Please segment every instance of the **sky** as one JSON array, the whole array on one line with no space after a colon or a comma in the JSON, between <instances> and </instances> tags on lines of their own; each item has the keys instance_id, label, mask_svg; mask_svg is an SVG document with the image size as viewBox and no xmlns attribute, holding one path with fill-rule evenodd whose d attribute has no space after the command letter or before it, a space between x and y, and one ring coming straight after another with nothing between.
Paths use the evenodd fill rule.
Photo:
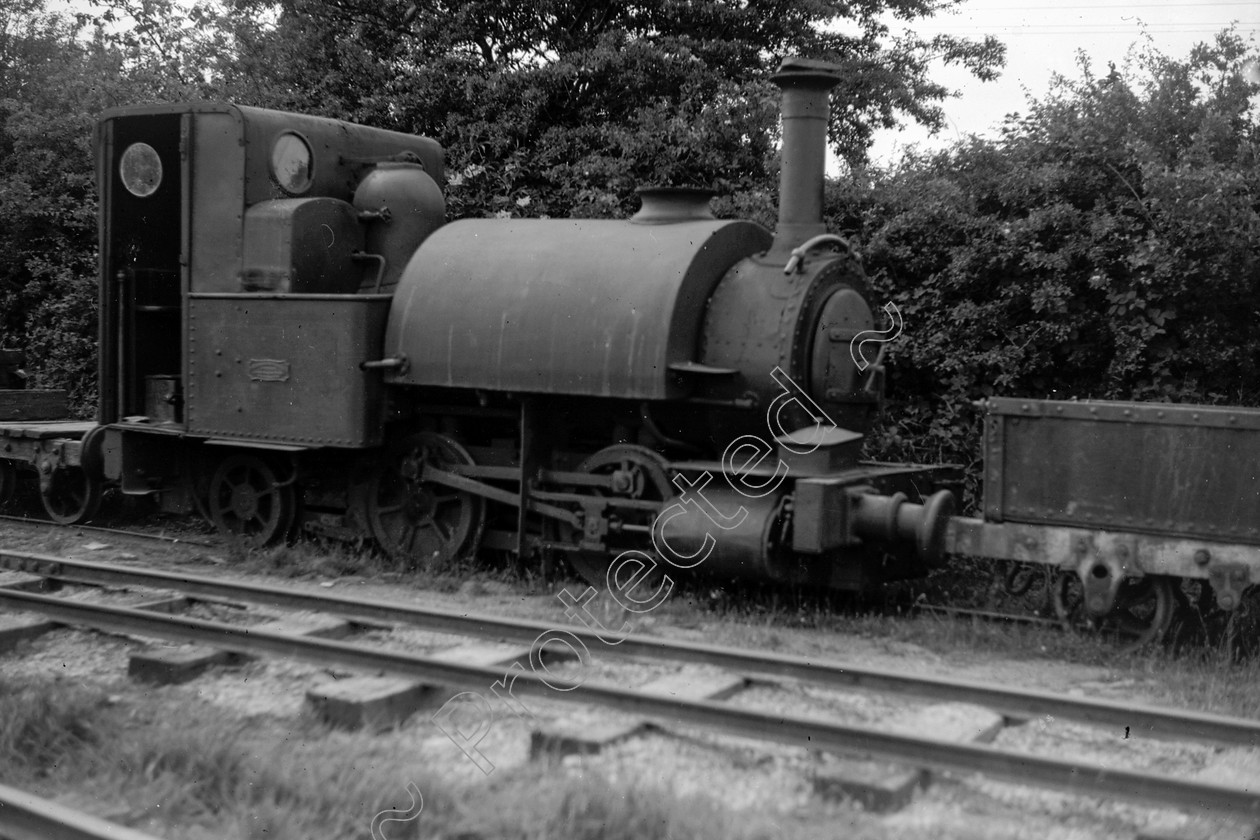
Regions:
<instances>
[{"instance_id":1,"label":"sky","mask_svg":"<svg viewBox=\"0 0 1260 840\"><path fill-rule=\"evenodd\" d=\"M981 39L990 33L1007 45L1006 66L998 80L985 83L970 77L965 70L937 66L932 78L961 93L961 97L944 102L947 126L933 138L918 125L899 131L880 131L871 152L873 161L890 162L909 144L938 149L970 134L992 135L1007 113L1025 111L1026 91L1039 98L1048 91L1052 73L1077 78L1076 52L1083 49L1089 56L1095 74L1106 74L1109 60L1121 68L1130 46L1143 40L1143 25L1159 51L1171 57L1185 58L1195 43L1213 40L1215 34L1234 21L1240 35L1260 41L1260 0L1095 0L968 0L952 13L914 22L913 31L924 37L945 33Z\"/></svg>"}]
</instances>

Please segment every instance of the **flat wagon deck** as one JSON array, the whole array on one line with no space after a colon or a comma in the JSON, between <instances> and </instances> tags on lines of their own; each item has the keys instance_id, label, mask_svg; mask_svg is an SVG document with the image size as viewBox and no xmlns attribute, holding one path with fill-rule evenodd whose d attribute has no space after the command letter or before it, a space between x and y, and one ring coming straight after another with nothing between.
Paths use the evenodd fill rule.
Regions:
<instances>
[{"instance_id":1,"label":"flat wagon deck","mask_svg":"<svg viewBox=\"0 0 1260 840\"><path fill-rule=\"evenodd\" d=\"M100 492L87 479L82 463L83 439L98 425L93 422L68 419L66 391L0 390L0 507L7 505L13 497L21 471L34 471L39 478L40 494L46 511L54 520L63 522L80 521L89 517L99 502Z\"/></svg>"}]
</instances>

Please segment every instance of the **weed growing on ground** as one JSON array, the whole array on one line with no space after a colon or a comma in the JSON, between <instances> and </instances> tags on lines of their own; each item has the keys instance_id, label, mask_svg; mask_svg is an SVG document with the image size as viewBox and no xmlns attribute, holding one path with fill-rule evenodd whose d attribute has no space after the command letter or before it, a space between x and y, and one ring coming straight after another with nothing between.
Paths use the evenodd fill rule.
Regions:
<instances>
[{"instance_id":1,"label":"weed growing on ground","mask_svg":"<svg viewBox=\"0 0 1260 840\"><path fill-rule=\"evenodd\" d=\"M386 574L392 570L383 556L377 552L367 548L339 542L305 541L264 548L249 548L238 542L228 544L228 564L236 571L252 574L291 578L315 577L330 578L352 575L373 576Z\"/></svg>"},{"instance_id":2,"label":"weed growing on ground","mask_svg":"<svg viewBox=\"0 0 1260 840\"><path fill-rule=\"evenodd\" d=\"M1132 678L1150 680L1159 696L1159 702L1172 706L1206 712L1260 719L1260 694L1256 690L1260 683L1260 659L1252 658L1239 661L1232 650L1223 646L1180 651L1158 648L1135 656L1120 664Z\"/></svg>"},{"instance_id":3,"label":"weed growing on ground","mask_svg":"<svg viewBox=\"0 0 1260 840\"><path fill-rule=\"evenodd\" d=\"M785 638L793 630L821 631L822 637L797 638L795 649L819 650L843 660L843 655L824 649L827 633L913 645L944 657L993 658L1031 662L1063 662L1106 668L1115 680L1139 681L1152 702L1170 706L1260 719L1260 696L1254 689L1260 682L1260 657L1241 655L1239 649L1224 642L1209 645L1199 638L1192 644L1176 644L1173 638L1131 653L1090 633L1066 632L1059 623L1006 621L966 615L872 608L860 599L795 598L788 592L718 589L701 598L699 610L721 626L712 628L727 646L769 649L794 648Z\"/></svg>"},{"instance_id":4,"label":"weed growing on ground","mask_svg":"<svg viewBox=\"0 0 1260 840\"><path fill-rule=\"evenodd\" d=\"M475 783L453 783L404 750L374 735L337 732L306 721L288 730L275 720L241 720L206 703L169 698L141 707L112 699L102 687L69 687L59 681L36 681L0 692L0 756L18 757L0 764L0 778L17 786L61 787L108 805L112 820L169 830L197 824L217 837L256 840L368 840L374 814L408 808L407 783L415 783L424 794L424 810L415 821L390 823L390 840L464 836L480 838L642 840L677 838L762 840L773 836L758 819L726 814L707 800L680 798L667 791L612 785L599 779L571 777L559 768L540 779L535 768L503 769L490 779Z\"/></svg>"},{"instance_id":5,"label":"weed growing on ground","mask_svg":"<svg viewBox=\"0 0 1260 840\"><path fill-rule=\"evenodd\" d=\"M228 565L236 572L286 578L311 578L328 579L351 576L382 581L405 581L412 586L440 593L452 593L468 588L474 595L489 589L504 588L521 595L544 595L549 593L551 585L540 572L507 556L497 556L488 561L458 560L406 568L374 547L336 541L307 539L293 543L263 548L250 548L239 542L227 545Z\"/></svg>"},{"instance_id":6,"label":"weed growing on ground","mask_svg":"<svg viewBox=\"0 0 1260 840\"><path fill-rule=\"evenodd\" d=\"M0 780L16 775L44 777L58 769L71 756L79 753L100 740L99 712L108 702L107 695L60 681L27 685L16 685L6 682L0 683L0 756L10 756L11 765L0 764Z\"/></svg>"}]
</instances>

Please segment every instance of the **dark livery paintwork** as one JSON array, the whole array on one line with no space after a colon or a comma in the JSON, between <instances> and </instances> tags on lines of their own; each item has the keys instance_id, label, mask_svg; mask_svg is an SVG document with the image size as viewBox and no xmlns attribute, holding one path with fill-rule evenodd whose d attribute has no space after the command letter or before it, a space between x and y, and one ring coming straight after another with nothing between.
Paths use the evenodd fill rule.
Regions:
<instances>
[{"instance_id":1,"label":"dark livery paintwork","mask_svg":"<svg viewBox=\"0 0 1260 840\"><path fill-rule=\"evenodd\" d=\"M707 195L693 190L644 190L642 210L632 220L467 220L444 223L442 150L433 140L326 119L216 103L145 106L106 111L99 126L101 330L99 423L32 449L14 463L35 467L63 522L89 519L102 486L158 496L167 510L200 510L226 533L254 546L282 538L299 528L340 537L370 538L407 563L432 563L495 547L527 556L563 552L594 582L624 550L653 551L652 527L668 512L661 546L706 546L711 524L689 488L716 477L703 498L748 513L740 525L719 533L708 572L724 577L771 578L846 589L923 570L938 557L952 497L939 486L955 478L948 468L861 465L856 452L877 400L877 379L856 369L847 347L856 334L874 327L856 254L821 224L821 200L828 92L839 79L828 65L792 59L775 78L784 92L783 200L777 230L711 216ZM802 458L788 433L820 441ZM785 475L759 473L777 460ZM749 459L756 439L763 464Z\"/></svg>"}]
</instances>

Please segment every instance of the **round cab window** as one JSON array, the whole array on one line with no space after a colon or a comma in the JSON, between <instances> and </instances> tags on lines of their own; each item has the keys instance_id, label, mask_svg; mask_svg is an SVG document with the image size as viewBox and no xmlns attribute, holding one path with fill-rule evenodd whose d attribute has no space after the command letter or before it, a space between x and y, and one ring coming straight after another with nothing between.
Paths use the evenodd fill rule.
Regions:
<instances>
[{"instance_id":1,"label":"round cab window","mask_svg":"<svg viewBox=\"0 0 1260 840\"><path fill-rule=\"evenodd\" d=\"M276 140L271 156L272 174L281 188L291 194L298 194L307 190L312 184L312 153L306 141L298 135L291 133L284 133Z\"/></svg>"},{"instance_id":2,"label":"round cab window","mask_svg":"<svg viewBox=\"0 0 1260 840\"><path fill-rule=\"evenodd\" d=\"M132 194L138 197L146 197L152 195L160 186L163 175L163 168L159 155L153 147L142 141L130 145L122 154L119 165L119 172L124 187Z\"/></svg>"}]
</instances>

